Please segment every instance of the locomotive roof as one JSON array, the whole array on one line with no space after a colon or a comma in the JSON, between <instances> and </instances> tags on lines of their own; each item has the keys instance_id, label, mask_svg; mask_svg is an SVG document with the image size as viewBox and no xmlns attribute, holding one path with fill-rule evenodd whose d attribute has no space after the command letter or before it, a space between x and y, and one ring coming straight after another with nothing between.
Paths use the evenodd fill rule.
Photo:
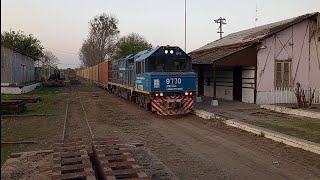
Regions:
<instances>
[{"instance_id":1,"label":"locomotive roof","mask_svg":"<svg viewBox=\"0 0 320 180\"><path fill-rule=\"evenodd\" d=\"M139 61L147 58L155 52L160 48L162 47L157 47L152 49L142 51L138 53L134 56L135 60L135 61Z\"/></svg>"},{"instance_id":2,"label":"locomotive roof","mask_svg":"<svg viewBox=\"0 0 320 180\"><path fill-rule=\"evenodd\" d=\"M147 58L156 52L160 49L165 48L171 49L175 48L173 49L179 49L182 53L183 51L183 54L189 57L188 54L187 54L182 50L178 47L176 46L161 46L151 49L142 51L138 53L134 56L135 61L139 61L143 60Z\"/></svg>"}]
</instances>

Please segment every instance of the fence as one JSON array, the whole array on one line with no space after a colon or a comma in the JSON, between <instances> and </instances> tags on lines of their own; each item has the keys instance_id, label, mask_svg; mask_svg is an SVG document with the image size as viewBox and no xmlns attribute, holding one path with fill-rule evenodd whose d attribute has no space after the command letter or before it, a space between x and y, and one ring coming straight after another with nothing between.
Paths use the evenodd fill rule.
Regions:
<instances>
[{"instance_id":1,"label":"fence","mask_svg":"<svg viewBox=\"0 0 320 180\"><path fill-rule=\"evenodd\" d=\"M270 104L289 103L297 103L297 98L296 98L294 90L295 88L290 87L288 88L276 88L270 91L264 92L258 92L258 101L259 101L258 104ZM313 104L320 104L320 88L316 88L318 89L315 89L314 97L312 103ZM304 89L304 92L306 96L306 100L309 100L311 95L310 89Z\"/></svg>"}]
</instances>

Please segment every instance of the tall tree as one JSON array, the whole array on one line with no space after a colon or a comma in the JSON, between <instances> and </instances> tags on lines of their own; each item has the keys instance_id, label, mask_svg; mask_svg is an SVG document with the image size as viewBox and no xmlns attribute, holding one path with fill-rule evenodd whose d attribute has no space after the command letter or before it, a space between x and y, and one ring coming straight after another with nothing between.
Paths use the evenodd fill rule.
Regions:
<instances>
[{"instance_id":1,"label":"tall tree","mask_svg":"<svg viewBox=\"0 0 320 180\"><path fill-rule=\"evenodd\" d=\"M48 51L44 51L43 55L44 56L40 58L40 61L43 66L46 66L57 67L57 66L59 62L59 60L52 52Z\"/></svg>"},{"instance_id":2,"label":"tall tree","mask_svg":"<svg viewBox=\"0 0 320 180\"><path fill-rule=\"evenodd\" d=\"M5 31L1 33L1 43L5 43L9 45L26 54L35 58L40 58L43 54L43 46L42 46L40 41L31 34L27 35L23 34L23 31L11 31L9 32Z\"/></svg>"},{"instance_id":3,"label":"tall tree","mask_svg":"<svg viewBox=\"0 0 320 180\"><path fill-rule=\"evenodd\" d=\"M128 35L121 38L120 39L116 44L117 50L114 56L113 55L114 59L116 59L127 56L128 55L136 53L141 51L144 50L152 48L152 46L151 44L147 42L147 40L137 33L132 33Z\"/></svg>"},{"instance_id":4,"label":"tall tree","mask_svg":"<svg viewBox=\"0 0 320 180\"><path fill-rule=\"evenodd\" d=\"M114 16L103 13L103 14L96 16L91 20L89 22L89 34L87 38L83 43L80 49L79 55L80 59L85 66L89 66L94 65L100 63L109 58L113 56L115 52L115 45L118 38L119 31L118 28L118 19Z\"/></svg>"}]
</instances>

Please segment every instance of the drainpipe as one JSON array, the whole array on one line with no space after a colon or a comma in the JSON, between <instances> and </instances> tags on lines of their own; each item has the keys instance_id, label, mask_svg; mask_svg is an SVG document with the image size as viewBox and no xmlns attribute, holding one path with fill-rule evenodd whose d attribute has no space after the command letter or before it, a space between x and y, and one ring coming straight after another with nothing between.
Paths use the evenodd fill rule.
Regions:
<instances>
[{"instance_id":1,"label":"drainpipe","mask_svg":"<svg viewBox=\"0 0 320 180\"><path fill-rule=\"evenodd\" d=\"M214 72L213 76L214 74L214 86L213 84L214 88L214 92L213 99L216 100L216 67L217 66L213 65Z\"/></svg>"}]
</instances>

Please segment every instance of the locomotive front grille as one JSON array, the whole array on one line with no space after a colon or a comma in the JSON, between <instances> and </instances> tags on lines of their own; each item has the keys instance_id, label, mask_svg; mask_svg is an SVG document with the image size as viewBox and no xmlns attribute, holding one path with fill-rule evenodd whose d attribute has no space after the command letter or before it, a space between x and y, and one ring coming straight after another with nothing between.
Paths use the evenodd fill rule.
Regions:
<instances>
[{"instance_id":1,"label":"locomotive front grille","mask_svg":"<svg viewBox=\"0 0 320 180\"><path fill-rule=\"evenodd\" d=\"M166 104L168 109L174 109L181 108L182 107L182 103L180 102L167 102Z\"/></svg>"}]
</instances>

